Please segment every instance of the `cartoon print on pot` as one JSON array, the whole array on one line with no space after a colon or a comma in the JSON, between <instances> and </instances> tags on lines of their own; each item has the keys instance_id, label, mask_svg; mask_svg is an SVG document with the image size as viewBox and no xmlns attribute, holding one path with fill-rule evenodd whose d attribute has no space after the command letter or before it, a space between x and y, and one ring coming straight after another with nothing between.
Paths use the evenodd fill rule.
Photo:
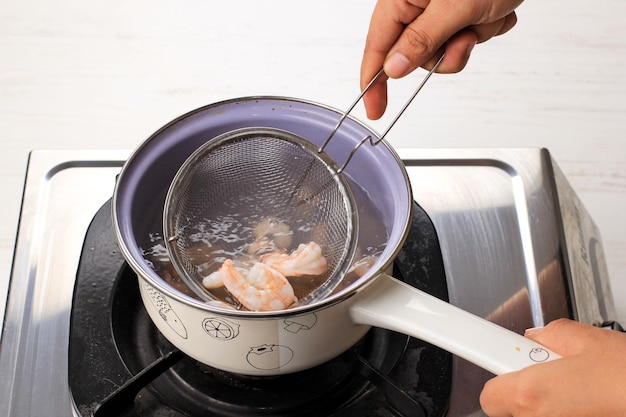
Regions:
<instances>
[{"instance_id":1,"label":"cartoon print on pot","mask_svg":"<svg viewBox=\"0 0 626 417\"><path fill-rule=\"evenodd\" d=\"M271 344L266 344L250 348L246 358L247 362L253 367L260 370L270 370L277 369L286 365L293 359L294 353L292 349L286 346Z\"/></svg>"},{"instance_id":2,"label":"cartoon print on pot","mask_svg":"<svg viewBox=\"0 0 626 417\"><path fill-rule=\"evenodd\" d=\"M284 330L285 330L291 333L297 333L304 330L309 330L316 324L317 320L317 315L314 313L312 313L307 315L287 318L282 322L285 324Z\"/></svg>"},{"instance_id":3,"label":"cartoon print on pot","mask_svg":"<svg viewBox=\"0 0 626 417\"><path fill-rule=\"evenodd\" d=\"M203 328L208 335L215 339L220 340L231 340L235 338L239 335L239 331L240 325L234 322L227 320L223 318L215 317L211 317L205 319L202 324Z\"/></svg>"},{"instance_id":4,"label":"cartoon print on pot","mask_svg":"<svg viewBox=\"0 0 626 417\"><path fill-rule=\"evenodd\" d=\"M167 300L165 299L161 293L148 284L145 284L145 289L155 308L161 317L175 333L179 335L182 339L187 339L187 330L182 322Z\"/></svg>"}]
</instances>

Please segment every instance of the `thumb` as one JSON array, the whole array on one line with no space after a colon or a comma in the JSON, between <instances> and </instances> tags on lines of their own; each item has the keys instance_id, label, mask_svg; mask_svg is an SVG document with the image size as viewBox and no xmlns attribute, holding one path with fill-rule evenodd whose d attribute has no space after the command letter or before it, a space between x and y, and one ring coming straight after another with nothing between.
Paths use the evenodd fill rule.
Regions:
<instances>
[{"instance_id":1,"label":"thumb","mask_svg":"<svg viewBox=\"0 0 626 417\"><path fill-rule=\"evenodd\" d=\"M592 326L567 319L559 319L554 321L542 328L530 329L526 331L525 336L547 347L564 356L571 356L579 354L597 338L597 332L602 332L603 330Z\"/></svg>"},{"instance_id":2,"label":"thumb","mask_svg":"<svg viewBox=\"0 0 626 417\"><path fill-rule=\"evenodd\" d=\"M446 45L446 55L437 72L457 72L468 61L471 50L477 41L476 34L471 31L462 29L469 25L470 19L461 13L451 13L438 2L431 2L421 15L406 26L391 49L386 58L384 66L385 73L391 78L400 78L420 67L432 67L441 53L436 53L450 40L450 44Z\"/></svg>"}]
</instances>

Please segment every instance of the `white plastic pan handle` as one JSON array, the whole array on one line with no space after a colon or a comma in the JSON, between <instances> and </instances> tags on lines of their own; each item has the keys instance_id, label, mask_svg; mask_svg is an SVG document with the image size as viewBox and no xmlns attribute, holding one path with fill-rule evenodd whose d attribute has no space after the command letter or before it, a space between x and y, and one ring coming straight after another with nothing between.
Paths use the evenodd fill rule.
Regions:
<instances>
[{"instance_id":1,"label":"white plastic pan handle","mask_svg":"<svg viewBox=\"0 0 626 417\"><path fill-rule=\"evenodd\" d=\"M396 331L428 342L467 360L497 375L521 369L531 365L557 359L559 355L523 336L488 321L401 282L390 276L382 274L357 295L357 300L350 308L352 319L356 324L364 324Z\"/></svg>"}]
</instances>

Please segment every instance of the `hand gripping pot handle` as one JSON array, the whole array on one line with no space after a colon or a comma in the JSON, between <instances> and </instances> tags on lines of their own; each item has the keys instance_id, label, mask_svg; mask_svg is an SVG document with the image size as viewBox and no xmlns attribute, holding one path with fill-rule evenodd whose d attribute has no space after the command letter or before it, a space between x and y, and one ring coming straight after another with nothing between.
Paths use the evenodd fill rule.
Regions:
<instances>
[{"instance_id":1,"label":"hand gripping pot handle","mask_svg":"<svg viewBox=\"0 0 626 417\"><path fill-rule=\"evenodd\" d=\"M390 276L383 274L359 294L357 300L350 309L352 320L357 324L365 324L399 332L415 337L440 347L497 375L522 369L528 366L560 358L559 355L525 337L479 317L401 282Z\"/></svg>"}]
</instances>

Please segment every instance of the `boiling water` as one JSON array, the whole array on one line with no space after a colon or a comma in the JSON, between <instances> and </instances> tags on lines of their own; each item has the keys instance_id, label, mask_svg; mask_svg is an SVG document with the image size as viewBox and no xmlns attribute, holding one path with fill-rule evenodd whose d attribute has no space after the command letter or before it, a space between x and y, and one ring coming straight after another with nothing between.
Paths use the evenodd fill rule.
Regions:
<instances>
[{"instance_id":1,"label":"boiling water","mask_svg":"<svg viewBox=\"0 0 626 417\"><path fill-rule=\"evenodd\" d=\"M190 235L193 240L193 249L186 254L198 268L201 276L206 276L218 270L226 259L232 259L237 266L248 268L257 261L259 255L277 250L292 253L301 243L305 244L315 240L316 228L305 221L292 225L282 219L265 218L256 213L247 215L224 215L215 219L198 222ZM341 280L333 292L341 291L359 278L376 260L383 250L387 241L387 230L381 222L380 212L362 189L352 182L350 183L357 205L360 226L357 238L355 255L350 270ZM160 214L157 220L148 225L141 246L145 259L158 275L178 291L199 299L180 277L171 263L163 237ZM302 299L323 284L328 278L328 273L316 276L287 277L298 299ZM236 308L242 308L240 304L223 286L209 290L211 296ZM154 213L162 214L163 200L158 199Z\"/></svg>"}]
</instances>

